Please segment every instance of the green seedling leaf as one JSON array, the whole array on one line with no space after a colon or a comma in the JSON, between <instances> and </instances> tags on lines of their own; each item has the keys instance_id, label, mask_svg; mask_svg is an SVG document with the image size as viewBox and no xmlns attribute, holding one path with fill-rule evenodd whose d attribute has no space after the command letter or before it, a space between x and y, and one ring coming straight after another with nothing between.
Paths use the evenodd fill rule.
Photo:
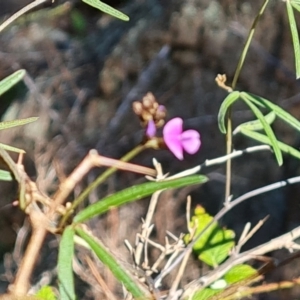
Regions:
<instances>
[{"instance_id":1,"label":"green seedling leaf","mask_svg":"<svg viewBox=\"0 0 300 300\"><path fill-rule=\"evenodd\" d=\"M12 87L21 80L25 76L26 72L26 71L22 69L15 72L4 79L0 81L0 96L10 89Z\"/></svg>"},{"instance_id":2,"label":"green seedling leaf","mask_svg":"<svg viewBox=\"0 0 300 300\"><path fill-rule=\"evenodd\" d=\"M242 127L252 131L256 131L263 130L263 127L261 122L259 121L261 120L256 120L247 122L244 123L239 125L233 132L234 135L240 132L240 128ZM270 113L264 116L265 119L268 124L271 125L274 121L276 117L276 115L272 110Z\"/></svg>"},{"instance_id":3,"label":"green seedling leaf","mask_svg":"<svg viewBox=\"0 0 300 300\"><path fill-rule=\"evenodd\" d=\"M279 105L274 104L270 101L259 96L255 95L249 93L241 92L241 96L242 96L246 95L250 101L254 103L258 106L264 107L274 112L280 119L296 129L298 131L300 131L300 123L298 120L283 109L278 106Z\"/></svg>"},{"instance_id":4,"label":"green seedling leaf","mask_svg":"<svg viewBox=\"0 0 300 300\"><path fill-rule=\"evenodd\" d=\"M249 130L242 127L241 126L240 132L241 130L241 133L257 141L271 146L271 143L268 137L262 134L255 132ZM300 159L300 152L294 148L284 143L279 141L278 144L278 145L282 152L284 152L299 159Z\"/></svg>"},{"instance_id":5,"label":"green seedling leaf","mask_svg":"<svg viewBox=\"0 0 300 300\"><path fill-rule=\"evenodd\" d=\"M257 270L256 270L249 265L244 264L240 264L233 267L224 275L224 280L229 284L233 284L248 278L251 276L255 275L259 275L258 274Z\"/></svg>"},{"instance_id":6,"label":"green seedling leaf","mask_svg":"<svg viewBox=\"0 0 300 300\"><path fill-rule=\"evenodd\" d=\"M240 94L241 93L237 91L233 91L225 98L220 108L218 115L218 123L220 131L224 134L226 134L225 118L228 108L232 105L239 99Z\"/></svg>"},{"instance_id":7,"label":"green seedling leaf","mask_svg":"<svg viewBox=\"0 0 300 300\"><path fill-rule=\"evenodd\" d=\"M76 228L76 232L90 247L94 252L101 262L108 267L118 281L124 285L128 292L130 292L135 299L151 299L150 294L146 289L142 289L141 284L128 272L122 266L114 257L109 249L106 249L98 239L97 239L90 233L77 226Z\"/></svg>"},{"instance_id":8,"label":"green seedling leaf","mask_svg":"<svg viewBox=\"0 0 300 300\"><path fill-rule=\"evenodd\" d=\"M214 295L215 295L221 291L219 290L208 288L206 288L200 291L194 292L196 293L192 296L192 300L205 300L209 299Z\"/></svg>"},{"instance_id":9,"label":"green seedling leaf","mask_svg":"<svg viewBox=\"0 0 300 300\"><path fill-rule=\"evenodd\" d=\"M223 299L225 295L228 297L229 295L227 291L229 290L232 292L238 292L238 289L244 286L244 280L247 280L249 277L258 275L258 272L250 266L245 264L241 264L233 267L224 275L224 277L217 280L209 286L210 287L200 291L197 291L192 298L193 300L197 300L216 299L211 296L218 294L217 299Z\"/></svg>"},{"instance_id":10,"label":"green seedling leaf","mask_svg":"<svg viewBox=\"0 0 300 300\"><path fill-rule=\"evenodd\" d=\"M12 181L13 179L11 172L4 170L0 170L0 180L3 181Z\"/></svg>"},{"instance_id":11,"label":"green seedling leaf","mask_svg":"<svg viewBox=\"0 0 300 300\"><path fill-rule=\"evenodd\" d=\"M57 299L55 294L52 288L53 287L47 286L43 286L37 293L36 295L39 299L44 300L55 300Z\"/></svg>"},{"instance_id":12,"label":"green seedling leaf","mask_svg":"<svg viewBox=\"0 0 300 300\"><path fill-rule=\"evenodd\" d=\"M178 188L189 185L203 183L208 180L206 176L200 175L193 175L173 180L169 180L160 182L149 182L139 185L128 188L114 194L106 197L91 205L81 211L75 216L74 221L76 223L82 222L107 212L110 208L114 207L118 207L127 203L141 199L152 194L156 191L166 189L174 188Z\"/></svg>"},{"instance_id":13,"label":"green seedling leaf","mask_svg":"<svg viewBox=\"0 0 300 300\"><path fill-rule=\"evenodd\" d=\"M74 280L72 263L74 252L74 229L71 227L67 227L64 231L61 239L59 247L58 262L58 276L59 284L60 300L71 300L76 299L75 293Z\"/></svg>"},{"instance_id":14,"label":"green seedling leaf","mask_svg":"<svg viewBox=\"0 0 300 300\"><path fill-rule=\"evenodd\" d=\"M249 107L261 123L266 134L269 138L270 140L270 144L272 147L279 166L283 165L283 160L281 151L278 145L278 142L276 137L271 127L266 121L263 114L261 112L252 102L250 97L249 99L246 94L241 93L241 97Z\"/></svg>"},{"instance_id":15,"label":"green seedling leaf","mask_svg":"<svg viewBox=\"0 0 300 300\"><path fill-rule=\"evenodd\" d=\"M288 17L291 31L293 44L295 61L296 74L296 78L299 79L300 77L300 48L298 32L297 25L295 19L293 8L291 2L288 0L286 1L287 11Z\"/></svg>"},{"instance_id":16,"label":"green seedling leaf","mask_svg":"<svg viewBox=\"0 0 300 300\"><path fill-rule=\"evenodd\" d=\"M81 0L85 3L91 6L100 10L101 11L124 21L129 21L129 17L123 13L104 3L98 0Z\"/></svg>"},{"instance_id":17,"label":"green seedling leaf","mask_svg":"<svg viewBox=\"0 0 300 300\"><path fill-rule=\"evenodd\" d=\"M204 234L198 239L193 248L194 252L197 254L199 259L209 265L209 266L216 267L223 261L227 258L230 251L234 245L234 239L235 235L233 231L231 230L220 228L215 221ZM189 227L195 229L194 237L199 235L203 230L213 219L213 217L206 213L204 207L198 206L195 210L194 216L193 216L191 221ZM184 239L187 244L192 238L188 233Z\"/></svg>"}]
</instances>

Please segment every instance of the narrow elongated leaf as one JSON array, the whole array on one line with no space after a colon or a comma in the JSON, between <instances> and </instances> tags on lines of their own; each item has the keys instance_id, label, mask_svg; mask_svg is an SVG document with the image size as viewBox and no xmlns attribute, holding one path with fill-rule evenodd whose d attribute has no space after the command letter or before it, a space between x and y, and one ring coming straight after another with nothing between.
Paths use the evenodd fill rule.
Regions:
<instances>
[{"instance_id":1,"label":"narrow elongated leaf","mask_svg":"<svg viewBox=\"0 0 300 300\"><path fill-rule=\"evenodd\" d=\"M261 120L256 120L247 122L241 124L238 126L236 128L233 132L234 135L240 132L240 128L242 127L252 131L256 131L263 130L263 127L261 122L259 121ZM265 119L268 124L271 125L274 121L276 117L276 115L272 110L270 113L264 116Z\"/></svg>"},{"instance_id":2,"label":"narrow elongated leaf","mask_svg":"<svg viewBox=\"0 0 300 300\"><path fill-rule=\"evenodd\" d=\"M14 127L21 126L26 124L31 123L39 119L37 118L39 117L30 117L32 118L20 119L0 122L0 130L6 129Z\"/></svg>"},{"instance_id":3,"label":"narrow elongated leaf","mask_svg":"<svg viewBox=\"0 0 300 300\"><path fill-rule=\"evenodd\" d=\"M124 21L129 21L129 17L123 13L104 3L98 0L81 0L85 3L91 6L100 10L101 11Z\"/></svg>"},{"instance_id":4,"label":"narrow elongated leaf","mask_svg":"<svg viewBox=\"0 0 300 300\"><path fill-rule=\"evenodd\" d=\"M300 7L299 3L298 3L295 1L290 1L290 2L294 9L295 8L299 13L300 11Z\"/></svg>"},{"instance_id":5,"label":"narrow elongated leaf","mask_svg":"<svg viewBox=\"0 0 300 300\"><path fill-rule=\"evenodd\" d=\"M4 170L0 170L0 181L12 181L13 179L11 172Z\"/></svg>"},{"instance_id":6,"label":"narrow elongated leaf","mask_svg":"<svg viewBox=\"0 0 300 300\"><path fill-rule=\"evenodd\" d=\"M99 240L92 236L92 234L87 232L78 226L76 228L76 232L90 247L94 252L101 262L108 267L118 281L124 285L128 292L130 292L135 299L150 299L150 294L146 290L142 290L141 286L137 280L128 272L122 266L114 257L109 249L106 249Z\"/></svg>"},{"instance_id":7,"label":"narrow elongated leaf","mask_svg":"<svg viewBox=\"0 0 300 300\"><path fill-rule=\"evenodd\" d=\"M233 103L239 99L240 94L241 93L237 91L233 91L225 98L221 105L218 115L218 123L220 131L224 134L225 134L227 130L225 124L225 117L228 109Z\"/></svg>"},{"instance_id":8,"label":"narrow elongated leaf","mask_svg":"<svg viewBox=\"0 0 300 300\"><path fill-rule=\"evenodd\" d=\"M73 221L77 223L82 222L96 216L104 213L113 207L117 207L130 202L141 199L145 197L150 195L156 191L166 189L174 188L178 188L189 185L203 183L207 181L207 177L202 175L193 175L177 179L159 182L149 182L139 185L130 187L107 197L89 206L77 214Z\"/></svg>"},{"instance_id":9,"label":"narrow elongated leaf","mask_svg":"<svg viewBox=\"0 0 300 300\"><path fill-rule=\"evenodd\" d=\"M241 128L241 133L247 136L264 144L270 145L271 147L271 143L268 137L260 133L251 131L242 127ZM294 148L282 142L278 141L278 145L282 152L284 152L297 158L300 159L300 152Z\"/></svg>"},{"instance_id":10,"label":"narrow elongated leaf","mask_svg":"<svg viewBox=\"0 0 300 300\"><path fill-rule=\"evenodd\" d=\"M273 150L279 166L283 165L283 160L281 151L279 147L277 139L271 127L266 121L263 114L261 112L251 101L252 100L247 97L247 95L242 94L241 97L246 103L250 108L261 123L270 141L270 145L272 146Z\"/></svg>"},{"instance_id":11,"label":"narrow elongated leaf","mask_svg":"<svg viewBox=\"0 0 300 300\"><path fill-rule=\"evenodd\" d=\"M298 32L297 25L296 23L292 5L291 4L289 0L286 1L287 8L287 12L290 26L292 37L294 52L295 60L296 74L296 78L299 79L300 77L300 48Z\"/></svg>"},{"instance_id":12,"label":"narrow elongated leaf","mask_svg":"<svg viewBox=\"0 0 300 300\"><path fill-rule=\"evenodd\" d=\"M17 83L25 76L26 72L26 71L22 69L15 72L4 79L0 81L0 96L10 89L13 86Z\"/></svg>"},{"instance_id":13,"label":"narrow elongated leaf","mask_svg":"<svg viewBox=\"0 0 300 300\"><path fill-rule=\"evenodd\" d=\"M74 236L75 230L71 227L67 227L64 231L61 239L59 247L58 262L58 278L59 282L60 300L75 300L76 298L75 294L74 281L72 262L74 253Z\"/></svg>"},{"instance_id":14,"label":"narrow elongated leaf","mask_svg":"<svg viewBox=\"0 0 300 300\"><path fill-rule=\"evenodd\" d=\"M0 147L5 150L14 152L19 153L24 153L26 152L22 149L18 148L8 145L0 143Z\"/></svg>"},{"instance_id":15,"label":"narrow elongated leaf","mask_svg":"<svg viewBox=\"0 0 300 300\"><path fill-rule=\"evenodd\" d=\"M245 95L254 103L259 106L264 107L274 112L280 119L296 129L298 131L300 131L300 123L298 120L283 109L277 105L268 100L256 95L254 95L249 93L241 92L241 97Z\"/></svg>"}]
</instances>

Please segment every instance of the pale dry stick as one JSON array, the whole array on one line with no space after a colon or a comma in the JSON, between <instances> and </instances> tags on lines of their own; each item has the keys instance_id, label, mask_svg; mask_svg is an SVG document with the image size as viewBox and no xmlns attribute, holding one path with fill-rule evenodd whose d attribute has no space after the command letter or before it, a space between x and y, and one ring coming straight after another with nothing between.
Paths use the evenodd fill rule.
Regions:
<instances>
[{"instance_id":1,"label":"pale dry stick","mask_svg":"<svg viewBox=\"0 0 300 300\"><path fill-rule=\"evenodd\" d=\"M265 150L271 151L271 150L270 146L266 145L258 145L260 146L255 146L247 148L243 150L235 150L231 153L214 159L209 159L205 160L202 164L192 168L176 174L168 177L164 180L170 180L194 174L200 171L201 171L202 168L220 164L224 163L229 159L235 158L247 153L249 154L252 153L262 151L267 151Z\"/></svg>"},{"instance_id":2,"label":"pale dry stick","mask_svg":"<svg viewBox=\"0 0 300 300\"><path fill-rule=\"evenodd\" d=\"M268 185L249 192L245 194L230 202L226 202L227 206L224 206L216 215L211 222L210 221L207 225L195 238L186 248L176 259L171 266L159 274L155 280L155 282L159 281L170 272L173 268L177 266L185 256L185 252L192 248L201 236L216 222L217 222L234 207L239 204L255 196L277 189L284 187L288 185L295 184L300 182L300 176L295 177Z\"/></svg>"},{"instance_id":3,"label":"pale dry stick","mask_svg":"<svg viewBox=\"0 0 300 300\"><path fill-rule=\"evenodd\" d=\"M227 300L242 299L250 299L250 297L256 294L269 293L273 291L276 291L284 289L291 289L292 287L299 286L300 284L300 278L298 277L299 278L294 278L290 281L282 281L274 283L264 283L263 285L259 285L254 287L243 287L236 295L236 296L232 295L227 297L222 298L222 300Z\"/></svg>"},{"instance_id":4,"label":"pale dry stick","mask_svg":"<svg viewBox=\"0 0 300 300\"><path fill-rule=\"evenodd\" d=\"M178 289L179 284L181 280L189 258L192 252L192 249L189 249L191 250L187 252L181 263L176 276L169 291L168 296L166 300L173 300L176 293ZM189 224L191 219L190 217L191 205L191 196L188 196L187 199L186 215L187 221L187 225L189 233L192 234L192 229L191 229Z\"/></svg>"},{"instance_id":5,"label":"pale dry stick","mask_svg":"<svg viewBox=\"0 0 300 300\"><path fill-rule=\"evenodd\" d=\"M240 238L238 243L237 244L235 248L235 253L239 253L242 247L257 231L261 228L268 218L268 216L258 222L252 229L249 233L250 228L249 226L248 232L246 229L243 233ZM249 224L251 223L246 223Z\"/></svg>"},{"instance_id":6,"label":"pale dry stick","mask_svg":"<svg viewBox=\"0 0 300 300\"><path fill-rule=\"evenodd\" d=\"M39 228L34 228L31 236L30 241L26 249L26 251L19 268L13 285L8 288L15 296L23 296L27 294L30 285L29 280L33 271L36 261L39 256L44 240L47 234L47 229L41 225Z\"/></svg>"},{"instance_id":7,"label":"pale dry stick","mask_svg":"<svg viewBox=\"0 0 300 300\"><path fill-rule=\"evenodd\" d=\"M293 230L270 241L254 248L239 254L231 256L228 260L217 268L217 269L210 272L207 275L203 276L199 279L192 282L186 290L183 296L193 294L196 290L204 288L208 286L215 281L221 277L233 267L260 256L262 256L272 251L285 248L300 236L300 225Z\"/></svg>"},{"instance_id":8,"label":"pale dry stick","mask_svg":"<svg viewBox=\"0 0 300 300\"><path fill-rule=\"evenodd\" d=\"M107 285L105 281L102 277L100 273L98 272L97 268L94 263L90 258L89 256L86 256L86 261L92 273L96 280L102 288L105 294L107 299L114 300L116 300L115 296L113 294Z\"/></svg>"},{"instance_id":9,"label":"pale dry stick","mask_svg":"<svg viewBox=\"0 0 300 300\"><path fill-rule=\"evenodd\" d=\"M93 167L97 167L106 166L128 171L134 171L134 172L152 176L156 176L156 171L153 169L121 161L115 159L109 158L99 155L96 150L90 150L87 156L83 160L80 164L71 174L60 186L58 192L55 194L53 203L51 207L51 212L53 213L58 205L62 204L75 187L82 179Z\"/></svg>"},{"instance_id":10,"label":"pale dry stick","mask_svg":"<svg viewBox=\"0 0 300 300\"><path fill-rule=\"evenodd\" d=\"M37 206L35 202L38 194L37 191L34 199L32 199L26 210L28 213L32 224L33 232L19 269L17 273L15 282L10 288L12 293L19 296L26 295L30 284L29 283L32 272L48 231L51 231L48 224L55 223L57 211L65 201L76 185L93 167L100 166L113 166L117 168L139 172L150 175L155 176L156 171L152 169L128 163L121 162L109 158L107 159L99 155L96 150L91 150L79 165L64 182L60 185L59 190L56 194L53 201L49 204L49 209L45 216L41 210L32 209ZM17 174L20 183L21 182L31 182L25 173Z\"/></svg>"},{"instance_id":11,"label":"pale dry stick","mask_svg":"<svg viewBox=\"0 0 300 300\"><path fill-rule=\"evenodd\" d=\"M179 269L170 289L169 292L168 296L166 300L174 300L178 298L175 298L176 292L177 294L178 287L183 275L189 258L192 252L192 249L189 249L189 250L185 255L180 265Z\"/></svg>"},{"instance_id":12,"label":"pale dry stick","mask_svg":"<svg viewBox=\"0 0 300 300\"><path fill-rule=\"evenodd\" d=\"M145 220L142 226L142 230L141 237L145 238L149 236L148 232L152 221L154 212L156 208L159 197L162 191L157 191L151 197ZM143 242L140 238L139 241L136 247L134 258L136 264L138 267L141 263L141 257L144 246L143 248ZM153 163L157 173L155 181L159 181L165 178L160 162L159 164L156 159L153 159ZM151 180L153 180L152 177Z\"/></svg>"},{"instance_id":13,"label":"pale dry stick","mask_svg":"<svg viewBox=\"0 0 300 300\"><path fill-rule=\"evenodd\" d=\"M141 262L142 253L144 248L144 242L140 239L142 238L146 238L149 234L149 229L151 225L152 219L158 200L159 197L162 191L157 191L152 195L147 213L146 218L142 226L142 232L139 239L135 252L135 264L139 266Z\"/></svg>"},{"instance_id":14,"label":"pale dry stick","mask_svg":"<svg viewBox=\"0 0 300 300\"><path fill-rule=\"evenodd\" d=\"M31 2L31 3L24 7L14 14L4 22L0 25L0 32L2 31L13 22L18 18L29 11L30 10L43 3L47 1L48 0L38 0ZM51 1L54 2L53 0Z\"/></svg>"},{"instance_id":15,"label":"pale dry stick","mask_svg":"<svg viewBox=\"0 0 300 300\"><path fill-rule=\"evenodd\" d=\"M147 234L145 238L144 247L144 260L143 264L144 264L146 269L147 268L149 267L148 249L148 245L149 237L154 227L154 224L150 225L150 226L147 231Z\"/></svg>"}]
</instances>

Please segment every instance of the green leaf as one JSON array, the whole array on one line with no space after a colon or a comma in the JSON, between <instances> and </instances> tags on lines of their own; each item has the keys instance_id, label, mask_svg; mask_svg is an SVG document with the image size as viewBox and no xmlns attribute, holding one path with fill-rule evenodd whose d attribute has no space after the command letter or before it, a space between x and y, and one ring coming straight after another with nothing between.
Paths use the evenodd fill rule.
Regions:
<instances>
[{"instance_id":1,"label":"green leaf","mask_svg":"<svg viewBox=\"0 0 300 300\"><path fill-rule=\"evenodd\" d=\"M18 148L8 145L0 143L0 147L5 150L14 152L19 153L24 153L26 152L22 149Z\"/></svg>"},{"instance_id":2,"label":"green leaf","mask_svg":"<svg viewBox=\"0 0 300 300\"><path fill-rule=\"evenodd\" d=\"M300 5L296 2L299 0L294 0L290 1L290 2L294 9L295 7L296 11L297 9L299 13L300 11Z\"/></svg>"},{"instance_id":3,"label":"green leaf","mask_svg":"<svg viewBox=\"0 0 300 300\"><path fill-rule=\"evenodd\" d=\"M105 248L99 240L98 240L89 233L79 227L75 228L77 234L88 244L102 263L108 267L118 281L124 285L128 292L130 292L134 298L139 299L150 299L150 292L142 290L141 285L138 281L138 279L136 279L128 272L122 266L113 256L110 250Z\"/></svg>"},{"instance_id":4,"label":"green leaf","mask_svg":"<svg viewBox=\"0 0 300 300\"><path fill-rule=\"evenodd\" d=\"M241 96L247 95L248 99L250 100L257 105L264 107L274 112L280 119L296 129L298 131L300 131L300 123L298 120L283 109L278 106L279 105L274 104L270 101L259 96L255 95L249 93L241 92Z\"/></svg>"},{"instance_id":5,"label":"green leaf","mask_svg":"<svg viewBox=\"0 0 300 300\"><path fill-rule=\"evenodd\" d=\"M268 137L262 134L255 132L249 130L242 127L240 128L241 133L247 136L264 144L270 145L271 147L271 143ZM278 141L278 145L282 152L284 152L299 159L300 159L300 152L294 148L282 142Z\"/></svg>"},{"instance_id":6,"label":"green leaf","mask_svg":"<svg viewBox=\"0 0 300 300\"><path fill-rule=\"evenodd\" d=\"M233 284L243 280L253 275L258 274L257 270L256 270L249 265L243 264L239 264L241 265L237 265L231 268L224 276L225 281L229 284Z\"/></svg>"},{"instance_id":7,"label":"green leaf","mask_svg":"<svg viewBox=\"0 0 300 300\"><path fill-rule=\"evenodd\" d=\"M298 32L292 5L291 4L289 0L287 0L286 3L287 7L287 11L290 27L292 36L294 52L295 60L296 74L296 78L299 79L300 77L300 48Z\"/></svg>"},{"instance_id":8,"label":"green leaf","mask_svg":"<svg viewBox=\"0 0 300 300\"><path fill-rule=\"evenodd\" d=\"M37 118L39 117L30 117L32 118L20 119L0 122L0 130L6 129L14 127L21 126L26 124L31 123L39 119Z\"/></svg>"},{"instance_id":9,"label":"green leaf","mask_svg":"<svg viewBox=\"0 0 300 300\"><path fill-rule=\"evenodd\" d=\"M0 180L5 181L12 181L13 179L11 172L4 170L0 170Z\"/></svg>"},{"instance_id":10,"label":"green leaf","mask_svg":"<svg viewBox=\"0 0 300 300\"><path fill-rule=\"evenodd\" d=\"M227 258L230 251L234 245L234 239L235 235L233 231L231 230L220 228L215 221L209 228L197 241L193 247L193 251L197 254L199 259L209 265L209 266L216 267L223 261ZM205 227L213 220L213 217L206 213L204 208L198 205L193 216L189 228L196 228L195 236L202 232ZM184 239L187 244L191 238L190 234L187 234Z\"/></svg>"},{"instance_id":11,"label":"green leaf","mask_svg":"<svg viewBox=\"0 0 300 300\"><path fill-rule=\"evenodd\" d=\"M220 290L213 289L209 288L206 288L200 291L195 292L193 296L192 295L192 300L206 300L210 298L214 295L220 292Z\"/></svg>"},{"instance_id":12,"label":"green leaf","mask_svg":"<svg viewBox=\"0 0 300 300\"><path fill-rule=\"evenodd\" d=\"M71 300L76 299L75 293L74 282L73 270L72 263L74 252L74 229L71 227L67 227L64 231L59 245L58 264L58 276L59 284L60 300Z\"/></svg>"},{"instance_id":13,"label":"green leaf","mask_svg":"<svg viewBox=\"0 0 300 300\"><path fill-rule=\"evenodd\" d=\"M129 21L129 17L123 13L104 3L98 0L81 0L85 3L93 7L98 9L103 12L120 19L124 21Z\"/></svg>"},{"instance_id":14,"label":"green leaf","mask_svg":"<svg viewBox=\"0 0 300 300\"><path fill-rule=\"evenodd\" d=\"M225 118L227 111L230 106L234 104L234 102L238 100L240 95L240 92L237 91L233 91L225 98L221 105L218 115L218 123L220 131L224 134L226 133Z\"/></svg>"},{"instance_id":15,"label":"green leaf","mask_svg":"<svg viewBox=\"0 0 300 300\"><path fill-rule=\"evenodd\" d=\"M10 89L13 86L17 83L25 76L26 72L26 71L22 69L15 72L4 79L0 81L0 96Z\"/></svg>"},{"instance_id":16,"label":"green leaf","mask_svg":"<svg viewBox=\"0 0 300 300\"><path fill-rule=\"evenodd\" d=\"M246 103L261 123L265 131L267 136L269 137L270 141L272 147L279 166L283 165L283 160L281 151L278 145L278 142L276 137L271 127L266 121L263 114L261 112L252 102L251 100L246 93L241 93L241 97Z\"/></svg>"},{"instance_id":17,"label":"green leaf","mask_svg":"<svg viewBox=\"0 0 300 300\"><path fill-rule=\"evenodd\" d=\"M241 124L235 129L233 133L234 135L240 132L240 128L242 127L252 131L258 131L263 129L262 122L261 124L260 120L256 120L247 122ZM276 117L276 115L272 110L270 113L264 116L265 119L268 124L271 125L274 121Z\"/></svg>"},{"instance_id":18,"label":"green leaf","mask_svg":"<svg viewBox=\"0 0 300 300\"><path fill-rule=\"evenodd\" d=\"M55 300L57 299L52 287L48 286L44 286L37 292L36 297L37 295L39 299L44 300Z\"/></svg>"},{"instance_id":19,"label":"green leaf","mask_svg":"<svg viewBox=\"0 0 300 300\"><path fill-rule=\"evenodd\" d=\"M149 182L128 188L114 194L106 197L91 205L81 211L75 216L74 221L76 223L82 222L104 213L113 207L118 207L124 204L141 199L154 193L155 191L172 188L178 188L189 185L203 183L207 181L207 177L202 175L194 175L172 180L168 180L160 182Z\"/></svg>"}]
</instances>

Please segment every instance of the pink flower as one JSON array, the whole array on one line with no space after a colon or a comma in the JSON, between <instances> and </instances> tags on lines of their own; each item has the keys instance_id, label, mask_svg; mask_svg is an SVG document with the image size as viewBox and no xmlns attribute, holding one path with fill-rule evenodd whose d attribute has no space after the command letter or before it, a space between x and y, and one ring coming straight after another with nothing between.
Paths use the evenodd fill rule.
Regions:
<instances>
[{"instance_id":1,"label":"pink flower","mask_svg":"<svg viewBox=\"0 0 300 300\"><path fill-rule=\"evenodd\" d=\"M151 138L155 136L156 132L156 126L153 120L149 120L148 125L147 123L146 133L147 137Z\"/></svg>"},{"instance_id":2,"label":"pink flower","mask_svg":"<svg viewBox=\"0 0 300 300\"><path fill-rule=\"evenodd\" d=\"M183 120L180 118L174 118L169 121L163 128L163 138L165 143L169 149L179 160L183 160L183 150L190 154L195 154L199 149L201 145L200 134L195 130L189 130L183 131Z\"/></svg>"}]
</instances>

